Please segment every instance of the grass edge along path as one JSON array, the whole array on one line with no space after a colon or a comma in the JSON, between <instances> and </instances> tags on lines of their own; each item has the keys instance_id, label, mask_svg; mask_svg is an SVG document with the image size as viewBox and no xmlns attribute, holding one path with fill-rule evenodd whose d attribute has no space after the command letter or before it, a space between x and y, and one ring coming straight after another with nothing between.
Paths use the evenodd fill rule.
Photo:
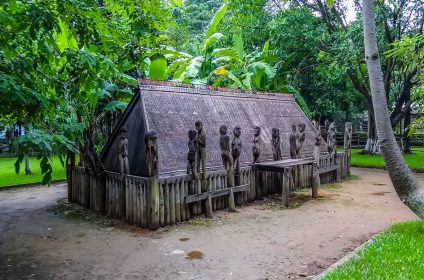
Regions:
<instances>
[{"instance_id":1,"label":"grass edge along path","mask_svg":"<svg viewBox=\"0 0 424 280\"><path fill-rule=\"evenodd\" d=\"M0 160L0 188L6 186L11 186L23 184L36 183L41 183L43 175L41 174L41 170L39 164L40 161L35 158L37 157L30 157L30 165L33 175L24 175L24 163L22 163L20 171L18 175L15 173L15 169L14 164L16 160L16 157L2 157ZM62 180L66 178L66 172L65 167L62 166L58 157L54 156L56 157L52 157L52 162L51 162L53 170L52 177L53 180Z\"/></svg>"},{"instance_id":2,"label":"grass edge along path","mask_svg":"<svg viewBox=\"0 0 424 280\"><path fill-rule=\"evenodd\" d=\"M372 168L376 168L385 169L385 164L382 155L375 155L361 154L362 149L352 149L352 153L351 166L358 167ZM424 151L418 148L413 150L412 154L403 155L409 167L412 170L416 172L424 172Z\"/></svg>"},{"instance_id":3,"label":"grass edge along path","mask_svg":"<svg viewBox=\"0 0 424 280\"><path fill-rule=\"evenodd\" d=\"M423 259L424 251L424 221L419 220L396 224L377 235L371 243L367 245L349 260L327 274L321 279L328 280L355 279L424 279L424 263Z\"/></svg>"}]
</instances>

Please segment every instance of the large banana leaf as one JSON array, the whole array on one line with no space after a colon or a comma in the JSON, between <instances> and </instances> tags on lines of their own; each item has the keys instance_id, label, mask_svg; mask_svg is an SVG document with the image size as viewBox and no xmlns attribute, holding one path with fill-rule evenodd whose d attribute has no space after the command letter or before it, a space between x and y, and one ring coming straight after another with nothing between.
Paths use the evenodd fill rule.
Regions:
<instances>
[{"instance_id":1,"label":"large banana leaf","mask_svg":"<svg viewBox=\"0 0 424 280\"><path fill-rule=\"evenodd\" d=\"M156 80L164 80L166 77L167 64L167 60L163 55L159 55L156 57L151 61L148 76L149 79Z\"/></svg>"},{"instance_id":2,"label":"large banana leaf","mask_svg":"<svg viewBox=\"0 0 424 280\"><path fill-rule=\"evenodd\" d=\"M219 23L222 19L228 7L227 4L225 4L221 6L221 7L214 16L206 32L206 36L205 37L206 39L213 35L216 31L216 28Z\"/></svg>"}]
</instances>

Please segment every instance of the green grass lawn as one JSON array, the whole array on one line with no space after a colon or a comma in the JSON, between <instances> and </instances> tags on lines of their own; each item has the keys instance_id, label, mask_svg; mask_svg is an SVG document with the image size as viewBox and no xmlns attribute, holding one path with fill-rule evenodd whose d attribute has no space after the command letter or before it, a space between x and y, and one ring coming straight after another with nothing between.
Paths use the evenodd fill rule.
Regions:
<instances>
[{"instance_id":1,"label":"green grass lawn","mask_svg":"<svg viewBox=\"0 0 424 280\"><path fill-rule=\"evenodd\" d=\"M16 160L16 156L11 158L0 158L0 187L12 185L41 182L43 176L40 169L39 162L36 158L30 158L30 165L33 175L24 175L24 162L21 166L21 171L18 176L15 172L14 164ZM53 180L66 179L66 172L64 166L63 168L58 157L53 157L52 165L53 169L53 173L52 174Z\"/></svg>"},{"instance_id":2,"label":"green grass lawn","mask_svg":"<svg viewBox=\"0 0 424 280\"><path fill-rule=\"evenodd\" d=\"M424 279L424 221L412 221L395 225L380 234L369 244L363 249L358 252L354 257L326 276L322 279L328 280L345 279Z\"/></svg>"},{"instance_id":3,"label":"green grass lawn","mask_svg":"<svg viewBox=\"0 0 424 280\"><path fill-rule=\"evenodd\" d=\"M361 154L362 149L352 149L352 157L351 162L352 166L371 167L381 168L385 167L384 158L380 155L373 155ZM404 155L405 160L410 168L416 171L424 171L424 148L412 148L412 154Z\"/></svg>"}]
</instances>

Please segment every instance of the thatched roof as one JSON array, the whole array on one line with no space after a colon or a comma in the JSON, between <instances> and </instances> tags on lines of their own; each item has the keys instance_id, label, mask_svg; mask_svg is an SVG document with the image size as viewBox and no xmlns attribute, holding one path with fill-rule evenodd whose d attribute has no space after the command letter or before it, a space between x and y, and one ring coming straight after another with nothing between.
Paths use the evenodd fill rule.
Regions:
<instances>
[{"instance_id":1,"label":"thatched roof","mask_svg":"<svg viewBox=\"0 0 424 280\"><path fill-rule=\"evenodd\" d=\"M196 120L202 121L207 136L207 167L211 169L222 168L219 144L219 127L223 124L228 125L230 137L234 126L241 126L243 147L240 163L247 164L253 160L252 153L253 127L258 126L262 128L261 139L261 161L272 160L271 133L272 128L279 128L281 135L281 144L283 157L289 157L289 135L293 124L305 123L306 140L302 150L303 155L310 155L313 150L313 144L316 131L308 119L290 94L248 93L231 90L215 90L208 88L201 89L190 85L175 85L175 83L139 80L139 89L126 110L121 121L102 152L102 159L107 170L115 171L119 170L117 146L119 139L119 130L120 126L126 126L128 130L130 168L131 174L142 176L146 174L144 156L144 135L150 131L155 131L158 138L159 164L159 173L164 174L185 172L186 168L188 133L189 129L194 129L194 124Z\"/></svg>"}]
</instances>

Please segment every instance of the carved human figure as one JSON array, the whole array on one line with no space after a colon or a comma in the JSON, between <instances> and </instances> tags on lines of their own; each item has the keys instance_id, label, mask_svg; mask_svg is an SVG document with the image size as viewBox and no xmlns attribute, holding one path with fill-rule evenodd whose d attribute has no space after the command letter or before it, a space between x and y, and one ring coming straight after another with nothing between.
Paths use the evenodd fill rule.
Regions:
<instances>
[{"instance_id":1,"label":"carved human figure","mask_svg":"<svg viewBox=\"0 0 424 280\"><path fill-rule=\"evenodd\" d=\"M195 126L197 131L198 154L197 161L197 172L200 173L200 165L202 165L202 179L204 180L206 177L206 149L205 151L206 145L206 137L205 130L204 130L202 122L198 120L198 121L195 122Z\"/></svg>"},{"instance_id":2,"label":"carved human figure","mask_svg":"<svg viewBox=\"0 0 424 280\"><path fill-rule=\"evenodd\" d=\"M332 164L335 164L336 162L337 146L336 137L336 133L335 124L333 121L331 124L330 122L329 128L327 134L327 142L328 150Z\"/></svg>"},{"instance_id":3,"label":"carved human figure","mask_svg":"<svg viewBox=\"0 0 424 280\"><path fill-rule=\"evenodd\" d=\"M242 144L242 142L240 138L241 134L241 128L237 126L233 129L233 138L231 146L231 153L233 158L234 176L234 184L239 186L240 182L239 178L240 170L240 165L239 158L241 154Z\"/></svg>"},{"instance_id":4,"label":"carved human figure","mask_svg":"<svg viewBox=\"0 0 424 280\"><path fill-rule=\"evenodd\" d=\"M127 128L125 127L121 127L120 129L120 133L121 137L119 141L119 148L118 146L119 154L120 174L122 175L126 174L130 174L129 168L128 151L128 149Z\"/></svg>"},{"instance_id":5,"label":"carved human figure","mask_svg":"<svg viewBox=\"0 0 424 280\"><path fill-rule=\"evenodd\" d=\"M345 151L349 151L351 149L352 131L352 123L350 122L346 122L345 125L344 142L344 149Z\"/></svg>"},{"instance_id":6,"label":"carved human figure","mask_svg":"<svg viewBox=\"0 0 424 280\"><path fill-rule=\"evenodd\" d=\"M300 151L302 147L305 140L306 135L305 134L305 124L299 124L298 127L298 131L296 135L296 158L300 158L301 157L301 153Z\"/></svg>"},{"instance_id":7,"label":"carved human figure","mask_svg":"<svg viewBox=\"0 0 424 280\"><path fill-rule=\"evenodd\" d=\"M322 142L321 132L320 126L318 126L317 133L316 137L315 135L314 149L313 153L313 157L316 162L317 169L318 167L319 169L320 150L320 146Z\"/></svg>"},{"instance_id":8,"label":"carved human figure","mask_svg":"<svg viewBox=\"0 0 424 280\"><path fill-rule=\"evenodd\" d=\"M219 130L220 134L220 145L222 162L225 169L232 168L233 164L233 161L231 153L231 140L229 135L227 135L228 129L226 125L221 125Z\"/></svg>"},{"instance_id":9,"label":"carved human figure","mask_svg":"<svg viewBox=\"0 0 424 280\"><path fill-rule=\"evenodd\" d=\"M158 161L157 140L157 136L155 132L151 132L146 135L146 159L148 170L148 175L149 177L153 177L158 176Z\"/></svg>"},{"instance_id":10,"label":"carved human figure","mask_svg":"<svg viewBox=\"0 0 424 280\"><path fill-rule=\"evenodd\" d=\"M198 151L197 132L197 130L189 130L188 135L189 139L188 144L187 165L187 174L191 174L195 177L197 173L196 171Z\"/></svg>"},{"instance_id":11,"label":"carved human figure","mask_svg":"<svg viewBox=\"0 0 424 280\"><path fill-rule=\"evenodd\" d=\"M280 138L280 132L278 128L272 128L272 141L273 155L273 159L277 161L282 159L281 145Z\"/></svg>"},{"instance_id":12,"label":"carved human figure","mask_svg":"<svg viewBox=\"0 0 424 280\"><path fill-rule=\"evenodd\" d=\"M233 166L237 167L238 165L239 167L239 159L241 152L242 146L242 142L240 138L241 134L241 128L237 126L233 129L233 137L231 147L231 152L233 159Z\"/></svg>"},{"instance_id":13,"label":"carved human figure","mask_svg":"<svg viewBox=\"0 0 424 280\"><path fill-rule=\"evenodd\" d=\"M292 125L292 131L290 135L289 135L290 153L291 158L294 159L296 158L296 154L297 138L297 127L296 125Z\"/></svg>"},{"instance_id":14,"label":"carved human figure","mask_svg":"<svg viewBox=\"0 0 424 280\"><path fill-rule=\"evenodd\" d=\"M257 126L255 126L254 129L254 134L252 150L253 158L253 163L259 162L258 161L260 154L260 140L261 128Z\"/></svg>"}]
</instances>

